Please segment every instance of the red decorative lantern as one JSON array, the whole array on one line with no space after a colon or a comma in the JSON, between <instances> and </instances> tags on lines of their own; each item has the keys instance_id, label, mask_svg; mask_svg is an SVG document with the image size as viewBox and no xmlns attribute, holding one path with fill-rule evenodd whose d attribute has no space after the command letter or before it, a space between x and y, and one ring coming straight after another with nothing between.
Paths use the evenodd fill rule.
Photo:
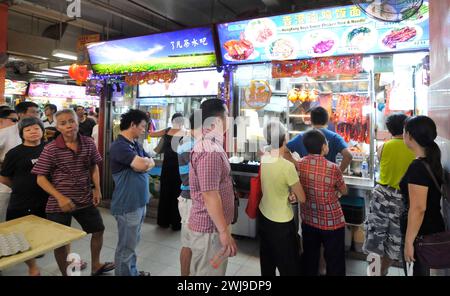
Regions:
<instances>
[{"instance_id":1,"label":"red decorative lantern","mask_svg":"<svg viewBox=\"0 0 450 296\"><path fill-rule=\"evenodd\" d=\"M78 84L82 84L81 83L86 81L90 74L90 72L87 67L86 65L82 65L74 64L72 65L71 65L68 72L70 77L75 80L76 80Z\"/></svg>"}]
</instances>

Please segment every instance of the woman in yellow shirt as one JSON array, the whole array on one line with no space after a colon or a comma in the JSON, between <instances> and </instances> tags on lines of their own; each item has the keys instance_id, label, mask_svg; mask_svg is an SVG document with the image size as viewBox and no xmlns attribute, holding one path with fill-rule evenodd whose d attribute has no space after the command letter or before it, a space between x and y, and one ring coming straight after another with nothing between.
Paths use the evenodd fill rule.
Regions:
<instances>
[{"instance_id":1,"label":"woman in yellow shirt","mask_svg":"<svg viewBox=\"0 0 450 296\"><path fill-rule=\"evenodd\" d=\"M302 204L306 198L294 164L283 158L286 149L286 129L280 122L271 122L264 128L264 134L270 149L261 159L261 183L263 195L259 207L260 212L259 217L258 231L260 238L260 263L262 276L275 276L277 268L281 276L290 275L300 275L300 262L299 247L297 237L297 231L294 220L294 214L291 206L289 197L291 191Z\"/></svg>"}]
</instances>

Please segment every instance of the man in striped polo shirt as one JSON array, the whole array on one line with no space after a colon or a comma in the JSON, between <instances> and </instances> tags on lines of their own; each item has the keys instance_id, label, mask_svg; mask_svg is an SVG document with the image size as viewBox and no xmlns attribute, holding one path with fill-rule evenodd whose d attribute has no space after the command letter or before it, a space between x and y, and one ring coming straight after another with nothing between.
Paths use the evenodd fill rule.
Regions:
<instances>
[{"instance_id":1,"label":"man in striped polo shirt","mask_svg":"<svg viewBox=\"0 0 450 296\"><path fill-rule=\"evenodd\" d=\"M85 232L92 233L91 243L92 275L99 275L114 269L114 263L100 263L100 256L103 240L104 225L100 213L97 208L102 198L100 189L99 164L102 160L92 138L79 135L77 116L73 110L67 109L59 111L55 115L58 130L61 134L52 142L45 147L38 161L31 172L37 175L37 184L50 195L46 207L47 219L67 226L71 225L72 216L77 220ZM68 264L67 260L68 246L64 246L55 250L55 257L61 272L65 277Z\"/></svg>"},{"instance_id":2,"label":"man in striped polo shirt","mask_svg":"<svg viewBox=\"0 0 450 296\"><path fill-rule=\"evenodd\" d=\"M187 224L192 205L192 201L190 196L189 173L190 155L195 143L196 133L196 129L194 125L194 112L190 117L189 122L190 120L191 135L183 138L180 146L179 144L177 151L178 155L179 171L182 183L181 188L181 194L179 198L178 208L180 213L182 226L181 231L181 241L182 247L180 255L181 276L189 276L190 272L190 263L192 255L189 242L189 230Z\"/></svg>"}]
</instances>

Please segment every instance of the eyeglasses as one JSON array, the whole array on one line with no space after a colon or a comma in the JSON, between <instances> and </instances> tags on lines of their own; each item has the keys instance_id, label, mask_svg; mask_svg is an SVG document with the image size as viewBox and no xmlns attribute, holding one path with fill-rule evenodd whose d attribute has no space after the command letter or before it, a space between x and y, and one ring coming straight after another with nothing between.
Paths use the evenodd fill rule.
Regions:
<instances>
[{"instance_id":1,"label":"eyeglasses","mask_svg":"<svg viewBox=\"0 0 450 296\"><path fill-rule=\"evenodd\" d=\"M12 122L17 123L19 120L16 118L5 118L11 120Z\"/></svg>"}]
</instances>

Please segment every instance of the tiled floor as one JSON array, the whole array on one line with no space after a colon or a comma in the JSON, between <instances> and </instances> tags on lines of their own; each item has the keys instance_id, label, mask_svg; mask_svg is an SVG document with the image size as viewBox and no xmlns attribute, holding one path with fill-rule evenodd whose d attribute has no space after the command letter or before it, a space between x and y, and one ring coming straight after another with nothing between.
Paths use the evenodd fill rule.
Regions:
<instances>
[{"instance_id":1,"label":"tiled floor","mask_svg":"<svg viewBox=\"0 0 450 296\"><path fill-rule=\"evenodd\" d=\"M138 257L138 268L149 272L154 276L176 276L180 275L179 261L180 243L180 232L174 232L169 229L160 229L153 220L147 220L142 227L141 242L137 249ZM237 256L229 259L227 271L227 275L232 276L260 276L259 258L258 255L259 251L258 242L255 240L247 238L237 239L239 252ZM101 257L103 261L113 261L117 238L116 222L107 209L101 210L106 228L103 247ZM59 271L53 253L47 253L44 258L38 259L38 263L41 268L41 274L47 276L52 276L59 275ZM73 243L71 247L72 252L78 253L85 261L90 262L90 238L89 236ZM366 275L367 263L362 261L347 259L347 274L350 276L361 276ZM25 264L19 264L9 269L2 271L3 276L27 275L27 268ZM396 268L391 268L389 275L397 276L403 274L401 270ZM90 268L81 274L88 276L90 273ZM73 226L79 228L78 224L74 222Z\"/></svg>"}]
</instances>

